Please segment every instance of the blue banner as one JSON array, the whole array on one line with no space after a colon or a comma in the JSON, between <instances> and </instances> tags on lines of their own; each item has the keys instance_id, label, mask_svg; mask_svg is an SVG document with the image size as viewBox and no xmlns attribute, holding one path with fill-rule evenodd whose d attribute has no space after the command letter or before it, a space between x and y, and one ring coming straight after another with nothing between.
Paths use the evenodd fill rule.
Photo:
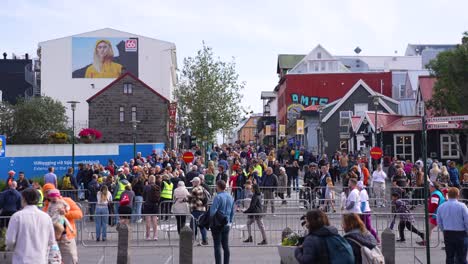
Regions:
<instances>
[{"instance_id":1,"label":"blue banner","mask_svg":"<svg viewBox=\"0 0 468 264\"><path fill-rule=\"evenodd\" d=\"M0 157L5 157L6 149L6 137L4 135L0 135Z\"/></svg>"}]
</instances>

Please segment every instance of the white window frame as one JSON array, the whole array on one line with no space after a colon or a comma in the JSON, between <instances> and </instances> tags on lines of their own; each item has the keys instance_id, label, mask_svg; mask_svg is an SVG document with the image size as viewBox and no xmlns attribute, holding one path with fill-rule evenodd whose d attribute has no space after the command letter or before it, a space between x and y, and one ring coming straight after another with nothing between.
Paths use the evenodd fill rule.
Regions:
<instances>
[{"instance_id":1,"label":"white window frame","mask_svg":"<svg viewBox=\"0 0 468 264\"><path fill-rule=\"evenodd\" d=\"M399 98L404 98L408 97L406 95L406 84L400 84L399 87ZM403 91L403 96L402 94Z\"/></svg>"},{"instance_id":2,"label":"white window frame","mask_svg":"<svg viewBox=\"0 0 468 264\"><path fill-rule=\"evenodd\" d=\"M124 122L125 120L125 108L122 106L120 106L119 109L119 120L120 122Z\"/></svg>"},{"instance_id":3,"label":"white window frame","mask_svg":"<svg viewBox=\"0 0 468 264\"><path fill-rule=\"evenodd\" d=\"M358 104L354 104L354 115L357 116L364 116L366 112L367 110L368 112L368 104L366 103L356 103ZM362 109L365 105L365 110L360 110L360 108ZM360 113L362 114L359 114Z\"/></svg>"},{"instance_id":4,"label":"white window frame","mask_svg":"<svg viewBox=\"0 0 468 264\"><path fill-rule=\"evenodd\" d=\"M403 144L397 144L397 137L410 137L411 144L411 161L414 161L414 134L394 134L394 139L393 143L394 147L394 156L399 157L400 154L404 155L405 157L410 154L408 152L408 155L405 151L405 146L407 146L406 142ZM397 146L401 146L399 145L403 146L403 153L397 153Z\"/></svg>"},{"instance_id":5,"label":"white window frame","mask_svg":"<svg viewBox=\"0 0 468 264\"><path fill-rule=\"evenodd\" d=\"M132 106L131 109L131 121L137 121L137 106Z\"/></svg>"},{"instance_id":6,"label":"white window frame","mask_svg":"<svg viewBox=\"0 0 468 264\"><path fill-rule=\"evenodd\" d=\"M133 94L133 84L131 83L124 83L123 86L123 93L126 94Z\"/></svg>"},{"instance_id":7,"label":"white window frame","mask_svg":"<svg viewBox=\"0 0 468 264\"><path fill-rule=\"evenodd\" d=\"M345 127L350 125L351 121L352 111L340 111L339 114L339 121L340 127ZM343 121L346 120L347 124L344 124ZM345 114L347 115L344 115Z\"/></svg>"},{"instance_id":8,"label":"white window frame","mask_svg":"<svg viewBox=\"0 0 468 264\"><path fill-rule=\"evenodd\" d=\"M460 153L456 144L458 144L455 142L459 141L459 134L454 135L446 134L440 134L440 148L441 158L444 159L459 159L460 155ZM449 149L449 155L444 155L444 145L448 145ZM457 155L452 155L452 150L454 150L453 147L455 147L456 152L457 150ZM449 141L447 142L443 142L443 138L448 138ZM456 137L456 141L453 141L452 136L455 137Z\"/></svg>"}]
</instances>

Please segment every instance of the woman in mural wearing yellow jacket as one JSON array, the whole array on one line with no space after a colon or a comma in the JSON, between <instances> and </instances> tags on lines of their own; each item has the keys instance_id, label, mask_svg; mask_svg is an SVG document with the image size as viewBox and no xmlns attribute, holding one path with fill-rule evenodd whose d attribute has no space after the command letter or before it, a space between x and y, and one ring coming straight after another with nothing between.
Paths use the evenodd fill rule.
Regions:
<instances>
[{"instance_id":1,"label":"woman in mural wearing yellow jacket","mask_svg":"<svg viewBox=\"0 0 468 264\"><path fill-rule=\"evenodd\" d=\"M96 42L93 59L93 64L87 67L85 74L85 78L117 78L121 73L122 69L122 65L119 64L112 61L114 57L114 55L111 43L107 40L99 40Z\"/></svg>"}]
</instances>

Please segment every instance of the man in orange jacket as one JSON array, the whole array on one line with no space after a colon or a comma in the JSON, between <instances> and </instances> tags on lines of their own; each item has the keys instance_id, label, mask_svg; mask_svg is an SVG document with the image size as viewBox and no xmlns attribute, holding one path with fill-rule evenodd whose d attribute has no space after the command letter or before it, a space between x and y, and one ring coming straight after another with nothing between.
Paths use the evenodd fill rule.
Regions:
<instances>
[{"instance_id":1,"label":"man in orange jacket","mask_svg":"<svg viewBox=\"0 0 468 264\"><path fill-rule=\"evenodd\" d=\"M74 231L73 232L67 228L65 232L67 239L63 241L58 241L59 246L62 257L63 264L74 264L78 263L78 255L75 237L76 237L76 230L75 220L79 220L84 216L80 208L71 198L67 197L63 197L63 200L70 206L70 210L63 214L69 222ZM56 189L54 185L49 183L43 186L44 200L44 204L43 211L47 212L49 207L48 192L51 190Z\"/></svg>"}]
</instances>

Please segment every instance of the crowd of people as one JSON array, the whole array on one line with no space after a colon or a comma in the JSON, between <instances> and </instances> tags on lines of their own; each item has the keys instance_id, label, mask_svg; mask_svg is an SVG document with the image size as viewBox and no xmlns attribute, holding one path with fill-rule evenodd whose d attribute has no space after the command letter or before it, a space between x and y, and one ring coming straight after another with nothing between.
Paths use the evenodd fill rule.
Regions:
<instances>
[{"instance_id":1,"label":"crowd of people","mask_svg":"<svg viewBox=\"0 0 468 264\"><path fill-rule=\"evenodd\" d=\"M208 245L207 229L212 232L216 263L221 263L221 247L224 251L224 264L229 262L228 235L235 211L247 214L248 237L242 242L252 243L252 224L257 223L262 237L259 246L268 244L263 215L271 208L271 214L275 214L275 200L279 199L284 205L294 193L312 210L307 215L307 226L310 233L319 236L335 236L338 232L329 226L326 213L336 213L338 209L336 202L341 200L344 227L351 251L358 252L359 247L365 246L372 250L380 243L380 239L372 224L372 207L389 207L399 218L399 242L405 242L405 228L421 237L420 245L425 245L430 240L413 225L414 219L411 210L427 201L429 208L431 233L438 225L449 239L445 244L447 253L460 254L452 248L461 235L449 233L456 230L448 229L447 234L440 223L438 211L446 201L450 201L449 188L461 189L461 196L465 197L468 185L468 161L459 171L453 161L447 163L447 167L435 160L427 162L426 168L420 160L413 163L395 158L388 165L388 170L384 171L380 163L375 166L375 170L369 169L369 163L364 155L336 152L330 160L327 155L315 156L303 149L243 146L239 145L225 145L221 147L214 147L206 160L199 148L194 149L195 158L192 163L185 163L180 152L172 150L159 154L154 151L145 157L139 152L135 158L121 164L109 160L107 164L79 164L77 173L71 167L63 177L58 177L51 166L44 178L44 185L28 181L23 173L8 172L7 188L0 196L1 216L9 217L33 204L48 214L55 234L54 239L42 245L56 245L64 263L77 263L76 243L74 239L77 231L74 222L82 218L83 214L77 203L85 205L83 210L96 225L96 242L107 241L107 226L146 222L145 240L158 240L158 224L175 216L178 234L187 223L194 230L195 240L201 235L200 245ZM308 236L295 255L302 264L317 257L305 249L318 242ZM430 196L425 198L423 190L425 169L430 183ZM0 220L0 226L11 228L10 235L15 233L11 223L13 216L8 224L8 218ZM206 219L218 219L218 226L210 226ZM18 252L18 243L9 237L11 246ZM391 197L386 197L387 182L391 183L390 189ZM342 185L341 199L336 186L337 182ZM34 190L38 201L33 203L33 192L25 190ZM187 217L190 213L194 221L187 222ZM30 255L19 254L14 256L26 258ZM31 213L44 216L31 209ZM361 263L355 253L356 263ZM375 199L375 204L371 203L370 197ZM315 247L314 252L323 252Z\"/></svg>"}]
</instances>

